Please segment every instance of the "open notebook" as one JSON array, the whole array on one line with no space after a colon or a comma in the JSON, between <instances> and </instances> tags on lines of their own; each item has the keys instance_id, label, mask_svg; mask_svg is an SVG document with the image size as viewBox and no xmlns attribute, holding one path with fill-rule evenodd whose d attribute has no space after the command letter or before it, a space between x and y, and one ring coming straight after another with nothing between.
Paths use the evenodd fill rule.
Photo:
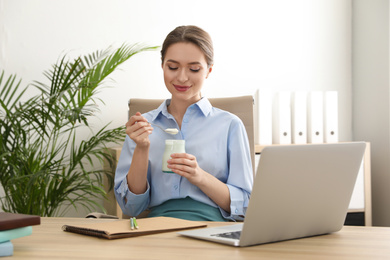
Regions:
<instances>
[{"instance_id":1,"label":"open notebook","mask_svg":"<svg viewBox=\"0 0 390 260\"><path fill-rule=\"evenodd\" d=\"M247 246L318 235L339 231L343 226L357 176L365 149L365 143L354 143L321 144L301 145L273 146L264 148L261 155L251 196L244 223L222 227L199 229L179 232L179 234L194 238L203 239L235 246Z\"/></svg>"}]
</instances>

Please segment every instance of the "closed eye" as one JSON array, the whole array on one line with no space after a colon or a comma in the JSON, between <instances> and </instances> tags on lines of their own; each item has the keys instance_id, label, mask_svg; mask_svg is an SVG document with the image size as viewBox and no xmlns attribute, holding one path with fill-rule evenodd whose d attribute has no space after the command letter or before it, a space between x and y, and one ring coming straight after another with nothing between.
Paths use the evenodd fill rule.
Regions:
<instances>
[{"instance_id":1,"label":"closed eye","mask_svg":"<svg viewBox=\"0 0 390 260\"><path fill-rule=\"evenodd\" d=\"M169 66L167 67L171 70L177 70L179 68L177 67L173 67Z\"/></svg>"}]
</instances>

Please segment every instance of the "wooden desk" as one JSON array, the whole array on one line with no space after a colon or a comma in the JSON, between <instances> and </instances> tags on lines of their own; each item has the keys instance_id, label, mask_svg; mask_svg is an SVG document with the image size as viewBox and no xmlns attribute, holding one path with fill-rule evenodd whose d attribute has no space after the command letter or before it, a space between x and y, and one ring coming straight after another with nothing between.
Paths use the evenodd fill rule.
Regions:
<instances>
[{"instance_id":1,"label":"wooden desk","mask_svg":"<svg viewBox=\"0 0 390 260\"><path fill-rule=\"evenodd\" d=\"M41 225L33 227L33 235L16 239L12 241L14 245L14 257L2 257L2 259L124 259L199 259L203 260L210 259L258 259L263 258L284 259L386 259L390 258L390 228L372 227L358 227L346 226L341 231L332 234L249 247L239 248L183 237L174 232L138 237L113 240L106 240L62 231L61 227L65 224L72 224L95 221L113 221L111 220L102 220L75 218L42 218ZM226 225L226 223L218 222L208 222L209 226Z\"/></svg>"}]
</instances>

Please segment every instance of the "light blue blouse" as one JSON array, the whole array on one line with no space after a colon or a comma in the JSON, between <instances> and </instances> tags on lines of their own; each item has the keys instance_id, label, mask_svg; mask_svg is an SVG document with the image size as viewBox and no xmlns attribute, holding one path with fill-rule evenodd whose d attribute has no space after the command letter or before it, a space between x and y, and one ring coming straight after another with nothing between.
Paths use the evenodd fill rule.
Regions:
<instances>
[{"instance_id":1,"label":"light blue blouse","mask_svg":"<svg viewBox=\"0 0 390 260\"><path fill-rule=\"evenodd\" d=\"M249 144L245 128L241 120L235 115L212 106L206 97L188 107L183 119L179 135L170 135L155 127L150 137L149 162L147 175L148 183L147 191L143 194L134 194L129 190L126 177L132 160L132 156L136 145L127 135L126 137L116 170L114 190L118 203L125 215L136 216L149 207L153 207L161 204L168 200L189 197L195 200L220 209L222 215L225 219L236 220L242 220L247 208L253 183L253 174ZM229 187L231 203L229 213L220 208L196 186L190 183L187 179L176 174L162 172L162 160L166 139L184 139L186 152L195 156L200 168L213 175ZM179 128L174 118L167 110L170 100L163 102L158 108L142 115L149 121L165 128Z\"/></svg>"}]
</instances>

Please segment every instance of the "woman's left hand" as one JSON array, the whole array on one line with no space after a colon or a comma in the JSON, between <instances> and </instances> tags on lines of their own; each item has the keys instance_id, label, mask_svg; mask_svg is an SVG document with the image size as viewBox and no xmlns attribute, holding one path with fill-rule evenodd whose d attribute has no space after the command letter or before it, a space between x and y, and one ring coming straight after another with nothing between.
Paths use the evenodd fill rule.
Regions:
<instances>
[{"instance_id":1,"label":"woman's left hand","mask_svg":"<svg viewBox=\"0 0 390 260\"><path fill-rule=\"evenodd\" d=\"M204 180L207 173L199 167L195 156L190 154L184 153L174 153L176 154L171 154L171 159L168 160L168 164L167 167L170 168L173 172L186 178L193 184L197 186L199 186Z\"/></svg>"},{"instance_id":2,"label":"woman's left hand","mask_svg":"<svg viewBox=\"0 0 390 260\"><path fill-rule=\"evenodd\" d=\"M199 167L195 156L190 154L184 153L176 153L171 155L171 159L168 160L168 167L175 173L186 178L191 183L199 188L212 200L219 206L227 212L230 212L230 193L227 185L216 178Z\"/></svg>"}]
</instances>

